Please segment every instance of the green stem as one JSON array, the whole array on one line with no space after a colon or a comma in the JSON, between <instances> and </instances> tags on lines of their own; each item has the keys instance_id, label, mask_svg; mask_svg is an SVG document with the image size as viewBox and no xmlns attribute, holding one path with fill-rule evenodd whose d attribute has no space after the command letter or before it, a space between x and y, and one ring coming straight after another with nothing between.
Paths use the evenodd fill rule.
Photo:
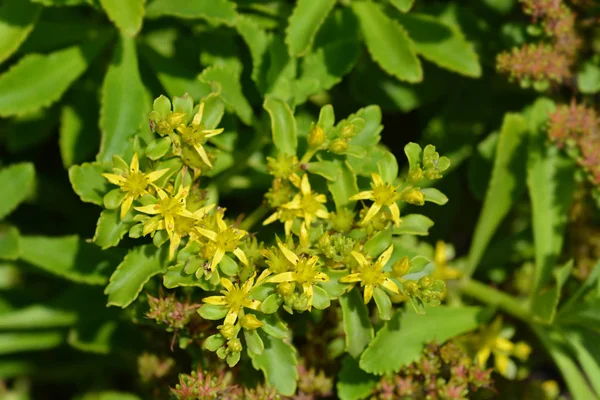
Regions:
<instances>
[{"instance_id":1,"label":"green stem","mask_svg":"<svg viewBox=\"0 0 600 400\"><path fill-rule=\"evenodd\" d=\"M249 230L257 223L265 217L269 210L269 208L264 204L262 204L258 207L241 222L240 228L247 231Z\"/></svg>"},{"instance_id":2,"label":"green stem","mask_svg":"<svg viewBox=\"0 0 600 400\"><path fill-rule=\"evenodd\" d=\"M467 278L460 282L459 290L464 294L488 305L496 306L510 315L527 323L531 323L533 321L533 317L529 311L518 299L492 287L484 284L475 280L472 280Z\"/></svg>"},{"instance_id":3,"label":"green stem","mask_svg":"<svg viewBox=\"0 0 600 400\"><path fill-rule=\"evenodd\" d=\"M319 148L316 148L312 149L308 149L303 156L300 161L300 164L304 164L309 162L311 158L312 158Z\"/></svg>"}]
</instances>

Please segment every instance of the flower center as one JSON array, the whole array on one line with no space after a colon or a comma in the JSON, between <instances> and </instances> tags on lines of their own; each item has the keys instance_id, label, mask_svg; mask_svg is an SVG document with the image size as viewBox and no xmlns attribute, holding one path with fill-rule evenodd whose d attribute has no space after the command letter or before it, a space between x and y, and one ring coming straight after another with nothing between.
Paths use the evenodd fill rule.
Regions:
<instances>
[{"instance_id":1,"label":"flower center","mask_svg":"<svg viewBox=\"0 0 600 400\"><path fill-rule=\"evenodd\" d=\"M238 246L238 242L243 236L237 229L233 228L229 228L224 231L218 232L217 237L216 243L217 247L227 252L231 252L235 250Z\"/></svg>"},{"instance_id":2,"label":"flower center","mask_svg":"<svg viewBox=\"0 0 600 400\"><path fill-rule=\"evenodd\" d=\"M122 187L123 190L129 192L136 197L140 196L145 193L148 182L146 176L140 171L135 172L128 172L126 176L126 180Z\"/></svg>"},{"instance_id":3,"label":"flower center","mask_svg":"<svg viewBox=\"0 0 600 400\"><path fill-rule=\"evenodd\" d=\"M376 286L382 281L384 276L382 272L374 266L370 265L361 269L360 276L361 280L364 285L369 285Z\"/></svg>"},{"instance_id":4,"label":"flower center","mask_svg":"<svg viewBox=\"0 0 600 400\"><path fill-rule=\"evenodd\" d=\"M385 184L380 186L375 186L372 188L374 197L377 204L384 205L391 205L397 198L397 191L395 187L389 184Z\"/></svg>"},{"instance_id":5,"label":"flower center","mask_svg":"<svg viewBox=\"0 0 600 400\"><path fill-rule=\"evenodd\" d=\"M307 194L309 195L304 195L301 201L301 206L305 213L310 215L314 215L322 206L322 203L321 203L317 200L315 195L311 194Z\"/></svg>"},{"instance_id":6,"label":"flower center","mask_svg":"<svg viewBox=\"0 0 600 400\"><path fill-rule=\"evenodd\" d=\"M183 210L184 206L183 204L183 200L178 200L172 197L168 197L161 200L157 204L158 208L163 216L169 215L174 217L178 213Z\"/></svg>"},{"instance_id":7,"label":"flower center","mask_svg":"<svg viewBox=\"0 0 600 400\"><path fill-rule=\"evenodd\" d=\"M315 275L319 272L315 270L314 264L309 263L308 259L302 257L298 262L295 269L296 271L296 280L299 284L310 283L314 282Z\"/></svg>"},{"instance_id":8,"label":"flower center","mask_svg":"<svg viewBox=\"0 0 600 400\"><path fill-rule=\"evenodd\" d=\"M247 293L236 285L233 289L225 294L225 296L228 306L235 311L239 311L246 304L247 300Z\"/></svg>"}]
</instances>

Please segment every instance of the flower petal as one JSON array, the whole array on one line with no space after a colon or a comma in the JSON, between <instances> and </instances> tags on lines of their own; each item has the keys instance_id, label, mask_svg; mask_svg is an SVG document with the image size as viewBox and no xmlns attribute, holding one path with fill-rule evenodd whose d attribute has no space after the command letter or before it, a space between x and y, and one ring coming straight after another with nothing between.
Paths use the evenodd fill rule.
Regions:
<instances>
[{"instance_id":1,"label":"flower petal","mask_svg":"<svg viewBox=\"0 0 600 400\"><path fill-rule=\"evenodd\" d=\"M399 289L395 282L392 280L388 278L385 278L381 285L386 289L396 294L400 293L399 292Z\"/></svg>"},{"instance_id":2,"label":"flower petal","mask_svg":"<svg viewBox=\"0 0 600 400\"><path fill-rule=\"evenodd\" d=\"M304 174L301 181L300 189L303 195L308 195L310 194L312 190L308 179L308 175L306 174Z\"/></svg>"},{"instance_id":3,"label":"flower petal","mask_svg":"<svg viewBox=\"0 0 600 400\"><path fill-rule=\"evenodd\" d=\"M197 143L194 147L197 152L202 160L210 167L212 168L212 165L205 150L202 145L198 144Z\"/></svg>"},{"instance_id":4,"label":"flower petal","mask_svg":"<svg viewBox=\"0 0 600 400\"><path fill-rule=\"evenodd\" d=\"M401 223L400 215L400 211L398 206L395 202L388 206L392 215L392 219L396 227L399 227Z\"/></svg>"},{"instance_id":5,"label":"flower petal","mask_svg":"<svg viewBox=\"0 0 600 400\"><path fill-rule=\"evenodd\" d=\"M376 173L372 173L371 175L373 183L377 186L383 186L384 184L384 183L380 175Z\"/></svg>"},{"instance_id":6,"label":"flower petal","mask_svg":"<svg viewBox=\"0 0 600 400\"><path fill-rule=\"evenodd\" d=\"M236 257L245 265L248 266L249 264L249 263L245 254L241 248L236 248L233 252Z\"/></svg>"},{"instance_id":7,"label":"flower petal","mask_svg":"<svg viewBox=\"0 0 600 400\"><path fill-rule=\"evenodd\" d=\"M157 204L153 204L149 205L136 207L134 207L135 210L146 214L155 215L160 213Z\"/></svg>"},{"instance_id":8,"label":"flower petal","mask_svg":"<svg viewBox=\"0 0 600 400\"><path fill-rule=\"evenodd\" d=\"M364 267L369 265L369 263L364 256L364 255L358 252L352 250L351 255L354 257L361 267Z\"/></svg>"},{"instance_id":9,"label":"flower petal","mask_svg":"<svg viewBox=\"0 0 600 400\"><path fill-rule=\"evenodd\" d=\"M352 273L354 274L350 274L339 279L340 282L345 283L353 283L361 281L360 274L361 273Z\"/></svg>"},{"instance_id":10,"label":"flower petal","mask_svg":"<svg viewBox=\"0 0 600 400\"><path fill-rule=\"evenodd\" d=\"M392 243L378 258L376 263L377 269L381 270L390 259L392 255L394 249L394 245Z\"/></svg>"},{"instance_id":11,"label":"flower petal","mask_svg":"<svg viewBox=\"0 0 600 400\"><path fill-rule=\"evenodd\" d=\"M316 273L313 278L314 281L323 282L328 282L330 279L328 275L322 272L318 272L320 273Z\"/></svg>"},{"instance_id":12,"label":"flower petal","mask_svg":"<svg viewBox=\"0 0 600 400\"><path fill-rule=\"evenodd\" d=\"M278 241L278 246L288 261L295 265L299 262L299 260L298 256L286 247L283 243L279 242Z\"/></svg>"},{"instance_id":13,"label":"flower petal","mask_svg":"<svg viewBox=\"0 0 600 400\"><path fill-rule=\"evenodd\" d=\"M283 272L285 273L280 273L269 278L268 278L266 282L275 283L287 282L291 282L296 280L296 273L294 272Z\"/></svg>"},{"instance_id":14,"label":"flower petal","mask_svg":"<svg viewBox=\"0 0 600 400\"><path fill-rule=\"evenodd\" d=\"M234 290L232 289L234 288L233 284L228 278L222 277L220 280L221 285L228 291Z\"/></svg>"},{"instance_id":15,"label":"flower petal","mask_svg":"<svg viewBox=\"0 0 600 400\"><path fill-rule=\"evenodd\" d=\"M137 152L135 152L132 158L130 165L130 171L133 172L138 172L139 170L139 160Z\"/></svg>"},{"instance_id":16,"label":"flower petal","mask_svg":"<svg viewBox=\"0 0 600 400\"><path fill-rule=\"evenodd\" d=\"M377 215L381 208L381 205L374 203L373 203L369 209L362 222L360 223L364 225Z\"/></svg>"},{"instance_id":17,"label":"flower petal","mask_svg":"<svg viewBox=\"0 0 600 400\"><path fill-rule=\"evenodd\" d=\"M211 264L210 268L213 272L217 266L222 260L225 254L225 253L222 249L218 248L217 248L211 262Z\"/></svg>"},{"instance_id":18,"label":"flower petal","mask_svg":"<svg viewBox=\"0 0 600 400\"><path fill-rule=\"evenodd\" d=\"M123 176L115 174L107 173L103 173L102 176L103 176L111 183L115 185L122 186L126 181L126 180Z\"/></svg>"},{"instance_id":19,"label":"flower petal","mask_svg":"<svg viewBox=\"0 0 600 400\"><path fill-rule=\"evenodd\" d=\"M169 168L165 168L167 169L163 169L151 172L145 175L146 178L149 183L155 182L157 180L170 170Z\"/></svg>"},{"instance_id":20,"label":"flower petal","mask_svg":"<svg viewBox=\"0 0 600 400\"><path fill-rule=\"evenodd\" d=\"M204 236L213 241L216 241L217 239L217 233L215 232L204 228L196 227L195 229L200 235Z\"/></svg>"},{"instance_id":21,"label":"flower petal","mask_svg":"<svg viewBox=\"0 0 600 400\"><path fill-rule=\"evenodd\" d=\"M372 298L373 294L373 289L374 289L373 285L369 284L365 285L363 296L364 296L364 304L368 304Z\"/></svg>"},{"instance_id":22,"label":"flower petal","mask_svg":"<svg viewBox=\"0 0 600 400\"><path fill-rule=\"evenodd\" d=\"M132 205L133 201L134 200L132 196L126 195L121 205L120 214L120 219L124 219Z\"/></svg>"},{"instance_id":23,"label":"flower petal","mask_svg":"<svg viewBox=\"0 0 600 400\"><path fill-rule=\"evenodd\" d=\"M227 302L225 296L210 296L203 299L201 300L205 303L215 305L227 305Z\"/></svg>"},{"instance_id":24,"label":"flower petal","mask_svg":"<svg viewBox=\"0 0 600 400\"><path fill-rule=\"evenodd\" d=\"M374 195L373 191L362 191L357 194L350 197L349 200L354 200L352 201L360 200L374 199Z\"/></svg>"}]
</instances>

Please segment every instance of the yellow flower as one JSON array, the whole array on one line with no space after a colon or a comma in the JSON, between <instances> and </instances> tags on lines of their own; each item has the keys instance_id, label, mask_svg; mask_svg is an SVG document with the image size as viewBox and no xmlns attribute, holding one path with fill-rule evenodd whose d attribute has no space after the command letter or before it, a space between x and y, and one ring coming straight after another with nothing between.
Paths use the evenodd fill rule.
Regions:
<instances>
[{"instance_id":1,"label":"yellow flower","mask_svg":"<svg viewBox=\"0 0 600 400\"><path fill-rule=\"evenodd\" d=\"M223 219L223 211L219 210L216 215L216 219L217 231L215 231L200 227L196 227L195 231L199 234L207 238L211 241L210 245L214 247L214 252L209 270L213 271L223 258L226 252L232 252L244 265L248 265L248 261L244 252L240 247L241 241L247 234L247 232L243 230L228 226Z\"/></svg>"},{"instance_id":2,"label":"yellow flower","mask_svg":"<svg viewBox=\"0 0 600 400\"><path fill-rule=\"evenodd\" d=\"M204 162L210 167L213 167L203 146L206 143L207 139L218 135L223 132L224 128L216 129L204 129L202 122L204 107L204 103L201 103L198 111L192 121L190 126L180 125L177 129L181 136L183 142L193 147Z\"/></svg>"},{"instance_id":3,"label":"yellow flower","mask_svg":"<svg viewBox=\"0 0 600 400\"><path fill-rule=\"evenodd\" d=\"M329 276L322 272L318 266L319 256L308 257L303 255L299 257L279 241L278 246L285 257L294 267L293 271L279 273L266 280L266 282L280 283L287 282L295 282L302 286L304 294L308 297L308 308L310 312L312 306L313 294L313 285L319 282L325 282L329 281Z\"/></svg>"},{"instance_id":4,"label":"yellow flower","mask_svg":"<svg viewBox=\"0 0 600 400\"><path fill-rule=\"evenodd\" d=\"M220 283L226 289L221 291L222 296L210 296L203 299L204 303L221 306L225 306L229 309L225 318L224 323L225 326L234 325L240 313L243 315L243 308L247 308L255 310L260 306L260 302L250 298L250 292L254 284L255 275L254 275L242 285L234 284L227 278L221 278Z\"/></svg>"},{"instance_id":5,"label":"yellow flower","mask_svg":"<svg viewBox=\"0 0 600 400\"><path fill-rule=\"evenodd\" d=\"M349 199L352 200L372 200L373 203L361 223L364 225L376 216L383 206L387 206L391 213L394 223L397 227L401 224L400 215L400 211L396 201L400 199L400 195L397 190L398 188L390 184L384 183L380 175L376 173L373 173L371 186L373 190L360 192Z\"/></svg>"},{"instance_id":6,"label":"yellow flower","mask_svg":"<svg viewBox=\"0 0 600 400\"><path fill-rule=\"evenodd\" d=\"M435 269L432 275L434 278L446 281L459 278L462 274L460 270L456 268L449 265L448 262L451 257L448 257L448 249L446 243L440 240L436 243L435 254L434 252Z\"/></svg>"},{"instance_id":7,"label":"yellow flower","mask_svg":"<svg viewBox=\"0 0 600 400\"><path fill-rule=\"evenodd\" d=\"M133 207L138 211L147 214L156 216L144 221L144 227L143 234L146 235L151 232L165 228L170 238L172 238L175 230L175 217L180 216L194 219L196 215L186 209L186 198L189 192L189 187L181 186L175 196L168 195L163 189L157 188L158 199L157 203L139 207Z\"/></svg>"},{"instance_id":8,"label":"yellow flower","mask_svg":"<svg viewBox=\"0 0 600 400\"><path fill-rule=\"evenodd\" d=\"M282 209L294 210L297 212L299 217L303 218L307 228L311 223L314 218L328 219L329 215L325 206L327 200L325 195L313 192L308 179L308 175L304 174L299 182L296 180L292 180L292 183L299 187L300 191L291 201L281 206Z\"/></svg>"},{"instance_id":9,"label":"yellow flower","mask_svg":"<svg viewBox=\"0 0 600 400\"><path fill-rule=\"evenodd\" d=\"M263 225L267 225L278 220L284 224L284 228L286 237L290 237L292 226L297 214L295 210L284 209L280 208L273 214L263 221Z\"/></svg>"},{"instance_id":10,"label":"yellow flower","mask_svg":"<svg viewBox=\"0 0 600 400\"><path fill-rule=\"evenodd\" d=\"M393 252L393 245L390 245L379 257L375 262L368 261L363 254L355 251L350 252L359 264L358 272L350 274L340 279L340 282L351 283L359 282L364 288L364 303L366 304L372 299L374 288L381 286L395 294L399 294L399 289L396 284L389 278L385 274L382 270L385 265L390 259Z\"/></svg>"},{"instance_id":11,"label":"yellow flower","mask_svg":"<svg viewBox=\"0 0 600 400\"><path fill-rule=\"evenodd\" d=\"M193 214L193 218L177 215L174 218L174 230L172 235L170 236L169 259L173 259L176 250L178 249L183 237L190 236L190 240L197 240L198 238L194 229L199 222L214 206L214 204L200 208L191 214ZM157 231L158 230L164 229L164 220L159 222Z\"/></svg>"},{"instance_id":12,"label":"yellow flower","mask_svg":"<svg viewBox=\"0 0 600 400\"><path fill-rule=\"evenodd\" d=\"M490 355L494 355L494 364L495 370L504 376L509 379L513 379L516 372L514 365L510 357L512 355L524 360L528 357L531 350L530 346L523 342L515 344L505 337L502 336L502 319L498 316L491 325L483 329L478 338L476 358L477 363L481 368L485 368Z\"/></svg>"},{"instance_id":13,"label":"yellow flower","mask_svg":"<svg viewBox=\"0 0 600 400\"><path fill-rule=\"evenodd\" d=\"M134 200L135 200L143 195L148 194L147 187L164 175L169 169L164 169L145 174L139 170L139 163L138 154L134 152L128 171L123 171L121 175L117 174L106 173L102 174L109 182L120 187L126 194L121 205L120 218L124 218L131 206Z\"/></svg>"}]
</instances>

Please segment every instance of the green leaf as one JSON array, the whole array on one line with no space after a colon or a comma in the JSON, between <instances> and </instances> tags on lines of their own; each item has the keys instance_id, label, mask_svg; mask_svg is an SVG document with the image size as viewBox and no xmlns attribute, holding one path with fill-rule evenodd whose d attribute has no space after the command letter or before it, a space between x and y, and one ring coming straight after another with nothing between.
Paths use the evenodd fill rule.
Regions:
<instances>
[{"instance_id":1,"label":"green leaf","mask_svg":"<svg viewBox=\"0 0 600 400\"><path fill-rule=\"evenodd\" d=\"M155 18L163 16L171 16L186 19L203 19L212 23L233 26L237 16L235 3L228 0L195 1L185 0L155 0L146 7L146 16L149 18Z\"/></svg>"},{"instance_id":2,"label":"green leaf","mask_svg":"<svg viewBox=\"0 0 600 400\"><path fill-rule=\"evenodd\" d=\"M562 288L569 277L573 267L573 262L572 260L554 271L554 284L547 288L541 288L537 290L535 296L532 297L531 309L534 315L535 321L551 324L555 317L557 307L561 296Z\"/></svg>"},{"instance_id":3,"label":"green leaf","mask_svg":"<svg viewBox=\"0 0 600 400\"><path fill-rule=\"evenodd\" d=\"M200 81L209 84L215 84L220 86L221 98L229 108L233 110L246 125L250 125L253 119L254 113L248 101L244 96L239 78L232 77L232 72L228 69L224 67L207 67L199 76Z\"/></svg>"},{"instance_id":4,"label":"green leaf","mask_svg":"<svg viewBox=\"0 0 600 400\"><path fill-rule=\"evenodd\" d=\"M117 46L112 60L105 77L102 89L102 94L100 120L100 126L102 133L102 140L99 153L97 157L98 161L110 161L113 155L124 155L131 145L131 140L140 128L142 123L146 123L147 97L138 69L138 62L134 39L127 37L121 36Z\"/></svg>"},{"instance_id":5,"label":"green leaf","mask_svg":"<svg viewBox=\"0 0 600 400\"><path fill-rule=\"evenodd\" d=\"M531 137L529 141L527 164L527 183L531 201L536 264L531 289L530 297L533 302L533 307L542 306L538 301L538 294L542 287L548 283L562 248L564 236L564 231L575 187L574 166L559 155L558 148L547 145L547 126L548 114L555 109L553 101L542 99L535 103L529 117Z\"/></svg>"},{"instance_id":6,"label":"green leaf","mask_svg":"<svg viewBox=\"0 0 600 400\"><path fill-rule=\"evenodd\" d=\"M82 75L107 42L107 37L103 35L97 39L78 46L71 47L45 55L35 54L30 54L24 57L0 77L0 116L10 116L27 114L48 106L60 99L69 86Z\"/></svg>"},{"instance_id":7,"label":"green leaf","mask_svg":"<svg viewBox=\"0 0 600 400\"><path fill-rule=\"evenodd\" d=\"M352 8L360 23L362 32L369 52L374 61L378 63L383 70L401 80L415 83L422 81L422 68L415 52L415 47L404 28L387 16L375 2L352 2Z\"/></svg>"},{"instance_id":8,"label":"green leaf","mask_svg":"<svg viewBox=\"0 0 600 400\"><path fill-rule=\"evenodd\" d=\"M54 7L73 6L77 6L87 4L93 4L93 0L30 0L35 3L41 4L48 7Z\"/></svg>"},{"instance_id":9,"label":"green leaf","mask_svg":"<svg viewBox=\"0 0 600 400\"><path fill-rule=\"evenodd\" d=\"M122 33L128 36L134 36L141 30L144 13L144 6L145 0L99 0L102 6L109 18L119 29Z\"/></svg>"},{"instance_id":10,"label":"green leaf","mask_svg":"<svg viewBox=\"0 0 600 400\"><path fill-rule=\"evenodd\" d=\"M110 314L101 316L104 318L95 318L80 322L74 327L70 329L67 339L69 345L76 349L86 352L100 354L120 353L129 352L140 350L140 342L139 331L135 331L129 326L118 320L118 315Z\"/></svg>"},{"instance_id":11,"label":"green leaf","mask_svg":"<svg viewBox=\"0 0 600 400\"><path fill-rule=\"evenodd\" d=\"M20 257L21 252L20 243L20 237L18 229L12 226L2 225L0 228L0 259L14 260Z\"/></svg>"},{"instance_id":12,"label":"green leaf","mask_svg":"<svg viewBox=\"0 0 600 400\"><path fill-rule=\"evenodd\" d=\"M263 106L270 116L271 122L271 127L273 142L276 147L280 152L289 155L295 155L298 143L297 138L297 132L296 121L294 117L293 112L289 105L285 102L276 98L271 97L267 97L264 102Z\"/></svg>"},{"instance_id":13,"label":"green leaf","mask_svg":"<svg viewBox=\"0 0 600 400\"><path fill-rule=\"evenodd\" d=\"M336 181L341 174L341 170L339 165L334 162L328 161L314 161L316 162L311 162L306 165L306 169L310 172L314 174L319 175L326 179L330 181Z\"/></svg>"},{"instance_id":14,"label":"green leaf","mask_svg":"<svg viewBox=\"0 0 600 400\"><path fill-rule=\"evenodd\" d=\"M265 31L252 19L244 15L240 15L237 20L236 25L236 30L242 37L249 49L252 59L252 69L251 78L260 88L262 84L261 80L265 72L263 67L269 44L269 37Z\"/></svg>"},{"instance_id":15,"label":"green leaf","mask_svg":"<svg viewBox=\"0 0 600 400\"><path fill-rule=\"evenodd\" d=\"M320 287L322 287L328 294L331 300L332 299L338 298L348 291L351 285L346 283L339 282L339 279L347 275L347 271L343 270L337 270L325 268L323 272L330 277L329 281L320 283Z\"/></svg>"},{"instance_id":16,"label":"green leaf","mask_svg":"<svg viewBox=\"0 0 600 400\"><path fill-rule=\"evenodd\" d=\"M401 217L401 225L397 228L393 228L393 234L396 235L408 234L413 235L425 236L429 235L429 229L435 224L432 220L425 216L420 214L409 214Z\"/></svg>"},{"instance_id":17,"label":"green leaf","mask_svg":"<svg viewBox=\"0 0 600 400\"><path fill-rule=\"evenodd\" d=\"M226 307L221 305L203 304L198 310L198 314L203 318L209 320L219 320L224 318L227 314L229 309Z\"/></svg>"},{"instance_id":18,"label":"green leaf","mask_svg":"<svg viewBox=\"0 0 600 400\"><path fill-rule=\"evenodd\" d=\"M97 162L91 163L84 163L80 165L75 165L69 168L69 178L74 191L77 193L82 201L98 205L103 207L103 200L104 196L110 189L115 188L101 174L109 170L108 165Z\"/></svg>"},{"instance_id":19,"label":"green leaf","mask_svg":"<svg viewBox=\"0 0 600 400\"><path fill-rule=\"evenodd\" d=\"M22 258L23 260L52 274L77 282L95 285L104 285L108 280L108 275L122 255L122 252L103 252L96 246L80 239L76 236L49 237L39 236L21 236Z\"/></svg>"},{"instance_id":20,"label":"green leaf","mask_svg":"<svg viewBox=\"0 0 600 400\"><path fill-rule=\"evenodd\" d=\"M409 12L412 7L414 3L414 0L389 0L390 4L392 5L400 11L404 13Z\"/></svg>"},{"instance_id":21,"label":"green leaf","mask_svg":"<svg viewBox=\"0 0 600 400\"><path fill-rule=\"evenodd\" d=\"M342 295L339 299L340 305L342 310L343 324L345 335L346 350L353 358L358 358L362 352L372 339L374 335L374 331L369 318L369 314L358 289L354 288L346 294Z\"/></svg>"},{"instance_id":22,"label":"green leaf","mask_svg":"<svg viewBox=\"0 0 600 400\"><path fill-rule=\"evenodd\" d=\"M0 170L0 186L3 190L3 194L0 200L0 219L4 219L9 214L30 195L35 186L35 172L33 164L29 163L22 163L20 164L15 164Z\"/></svg>"},{"instance_id":23,"label":"green leaf","mask_svg":"<svg viewBox=\"0 0 600 400\"><path fill-rule=\"evenodd\" d=\"M400 23L407 31L414 44L414 48L417 54L441 67L461 74L470 77L476 78L481 76L481 68L477 54L473 49L473 45L468 42L463 35L455 26L444 23L434 17L422 14L411 13L397 16Z\"/></svg>"},{"instance_id":24,"label":"green leaf","mask_svg":"<svg viewBox=\"0 0 600 400\"><path fill-rule=\"evenodd\" d=\"M289 338L289 332L287 327L281 320L277 314L271 314L269 315L259 315L257 316L260 321L264 323L264 324L261 328L264 332L273 337L281 339Z\"/></svg>"},{"instance_id":25,"label":"green leaf","mask_svg":"<svg viewBox=\"0 0 600 400\"><path fill-rule=\"evenodd\" d=\"M37 304L9 312L0 314L0 329L8 329L12 330L19 329L29 329L52 328L70 326L77 320L77 314L70 310L61 309L53 306Z\"/></svg>"},{"instance_id":26,"label":"green leaf","mask_svg":"<svg viewBox=\"0 0 600 400\"><path fill-rule=\"evenodd\" d=\"M470 157L468 167L468 183L471 191L477 200L482 201L490 178L499 134L495 132L490 134L478 144L472 156Z\"/></svg>"},{"instance_id":27,"label":"green leaf","mask_svg":"<svg viewBox=\"0 0 600 400\"><path fill-rule=\"evenodd\" d=\"M264 344L257 330L249 330L243 329L245 339L248 351L250 353L258 355L262 354L264 350Z\"/></svg>"},{"instance_id":28,"label":"green leaf","mask_svg":"<svg viewBox=\"0 0 600 400\"><path fill-rule=\"evenodd\" d=\"M377 166L379 174L384 182L393 183L398 176L398 164L396 159L394 155L390 152L384 152L382 157L377 162Z\"/></svg>"},{"instance_id":29,"label":"green leaf","mask_svg":"<svg viewBox=\"0 0 600 400\"><path fill-rule=\"evenodd\" d=\"M569 318L570 315L572 315L572 310L575 310L580 304L584 303L584 299L587 294L595 289L600 277L600 262L598 262L592 269L586 280L579 287L570 297L570 298L565 301L560 310L560 315L561 321L563 317ZM598 309L600 310L600 306Z\"/></svg>"},{"instance_id":30,"label":"green leaf","mask_svg":"<svg viewBox=\"0 0 600 400\"><path fill-rule=\"evenodd\" d=\"M437 189L433 188L422 188L421 191L423 195L426 202L431 202L438 205L445 205L448 201L448 199L446 195L445 195Z\"/></svg>"},{"instance_id":31,"label":"green leaf","mask_svg":"<svg viewBox=\"0 0 600 400\"><path fill-rule=\"evenodd\" d=\"M469 277L477 267L487 246L500 223L508 213L513 204L518 201L524 187L525 179L525 170L527 135L527 122L520 114L505 114L498 142L492 174L478 222L476 226L468 258L468 264L464 274Z\"/></svg>"},{"instance_id":32,"label":"green leaf","mask_svg":"<svg viewBox=\"0 0 600 400\"><path fill-rule=\"evenodd\" d=\"M557 319L560 325L577 325L598 331L600 326L600 299L594 299L584 302L578 302L574 305L568 308L566 312L562 310Z\"/></svg>"},{"instance_id":33,"label":"green leaf","mask_svg":"<svg viewBox=\"0 0 600 400\"><path fill-rule=\"evenodd\" d=\"M274 386L281 395L292 396L296 391L298 377L296 351L292 345L288 344L281 339L275 338L259 333L264 344L264 349L263 353L259 355L250 353L252 364L255 369L264 371L265 379L269 386Z\"/></svg>"},{"instance_id":34,"label":"green leaf","mask_svg":"<svg viewBox=\"0 0 600 400\"><path fill-rule=\"evenodd\" d=\"M125 308L131 304L138 296L144 286L152 276L166 272L167 264L165 247L161 250L150 244L136 247L130 250L111 276L109 284L106 288L104 293L108 295L108 306L112 305Z\"/></svg>"},{"instance_id":35,"label":"green leaf","mask_svg":"<svg viewBox=\"0 0 600 400\"><path fill-rule=\"evenodd\" d=\"M92 241L103 249L108 249L106 248L117 246L123 237L134 224L131 213L127 214L124 219L120 219L120 208L113 210L104 210L102 211L98 220L95 234Z\"/></svg>"},{"instance_id":36,"label":"green leaf","mask_svg":"<svg viewBox=\"0 0 600 400\"><path fill-rule=\"evenodd\" d=\"M392 239L392 228L391 226L385 230L381 230L375 234L375 235L364 244L364 250L367 255L373 258L377 257L385 251L391 245Z\"/></svg>"},{"instance_id":37,"label":"green leaf","mask_svg":"<svg viewBox=\"0 0 600 400\"><path fill-rule=\"evenodd\" d=\"M358 362L348 355L342 361L342 366L338 376L338 380L336 386L339 398L342 400L358 400L367 398L372 393L380 379L379 377L367 373L360 369Z\"/></svg>"},{"instance_id":38,"label":"green leaf","mask_svg":"<svg viewBox=\"0 0 600 400\"><path fill-rule=\"evenodd\" d=\"M357 178L346 162L337 161L341 171L340 178L332 182L327 182L328 188L334 200L337 209L345 207L353 207L356 202L348 199L352 196L358 193Z\"/></svg>"},{"instance_id":39,"label":"green leaf","mask_svg":"<svg viewBox=\"0 0 600 400\"><path fill-rule=\"evenodd\" d=\"M95 99L95 92L80 91L66 104L62 107L60 115L59 144L63 166L68 167L81 162L87 159L97 151L100 139L99 129L97 125L99 107Z\"/></svg>"},{"instance_id":40,"label":"green leaf","mask_svg":"<svg viewBox=\"0 0 600 400\"><path fill-rule=\"evenodd\" d=\"M0 64L8 58L14 53L30 34L40 14L41 7L32 3L27 0L5 0L0 8Z\"/></svg>"},{"instance_id":41,"label":"green leaf","mask_svg":"<svg viewBox=\"0 0 600 400\"><path fill-rule=\"evenodd\" d=\"M581 70L578 72L577 79L577 83L579 91L584 94L594 94L600 91L600 65L596 62L591 61L593 60L589 60L582 64Z\"/></svg>"},{"instance_id":42,"label":"green leaf","mask_svg":"<svg viewBox=\"0 0 600 400\"><path fill-rule=\"evenodd\" d=\"M561 334L557 331L551 328L532 325L533 329L559 369L567 385L570 394L574 400L583 400L592 399L597 397L589 386L584 376L579 369L577 364L569 353L567 344Z\"/></svg>"},{"instance_id":43,"label":"green leaf","mask_svg":"<svg viewBox=\"0 0 600 400\"><path fill-rule=\"evenodd\" d=\"M53 348L58 346L64 342L64 333L59 331L41 331L39 332L20 332L0 333L0 355L29 351L38 351Z\"/></svg>"},{"instance_id":44,"label":"green leaf","mask_svg":"<svg viewBox=\"0 0 600 400\"><path fill-rule=\"evenodd\" d=\"M285 41L288 47L290 55L297 57L305 55L310 49L317 33L327 16L334 7L336 0L299 0L296 5L292 14L289 19L288 26L286 30L286 37Z\"/></svg>"},{"instance_id":45,"label":"green leaf","mask_svg":"<svg viewBox=\"0 0 600 400\"><path fill-rule=\"evenodd\" d=\"M580 329L570 329L566 330L562 330L562 333L574 353L586 376L588 381L598 396L600 396L600 344L597 333L594 333Z\"/></svg>"},{"instance_id":46,"label":"green leaf","mask_svg":"<svg viewBox=\"0 0 600 400\"><path fill-rule=\"evenodd\" d=\"M103 391L101 392L96 392L88 393L83 396L78 400L142 400L136 395L131 393L112 391Z\"/></svg>"},{"instance_id":47,"label":"green leaf","mask_svg":"<svg viewBox=\"0 0 600 400\"><path fill-rule=\"evenodd\" d=\"M410 308L404 311L397 311L390 321L386 322L361 356L360 363L361 370L379 375L398 372L401 368L408 365L419 358L426 343L435 340L439 345L454 337L476 329L483 321L482 310L478 307L454 307L441 306L433 308L428 308L426 315L418 315Z\"/></svg>"},{"instance_id":48,"label":"green leaf","mask_svg":"<svg viewBox=\"0 0 600 400\"><path fill-rule=\"evenodd\" d=\"M331 303L328 293L324 289L319 286L315 285L313 288L313 301L312 303L313 307L319 310L323 310L329 307Z\"/></svg>"},{"instance_id":49,"label":"green leaf","mask_svg":"<svg viewBox=\"0 0 600 400\"><path fill-rule=\"evenodd\" d=\"M376 286L373 291L373 298L375 302L378 311L379 317L383 321L387 321L391 319L393 311L394 311L391 300L386 292L382 289Z\"/></svg>"}]
</instances>

